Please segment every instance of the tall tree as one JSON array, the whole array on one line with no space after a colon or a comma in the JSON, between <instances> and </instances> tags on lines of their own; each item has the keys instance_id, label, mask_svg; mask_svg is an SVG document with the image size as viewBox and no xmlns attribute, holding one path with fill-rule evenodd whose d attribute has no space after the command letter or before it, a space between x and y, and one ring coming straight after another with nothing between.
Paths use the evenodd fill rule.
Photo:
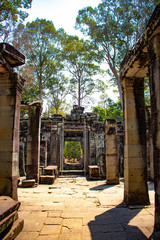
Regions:
<instances>
[{"instance_id":1,"label":"tall tree","mask_svg":"<svg viewBox=\"0 0 160 240\"><path fill-rule=\"evenodd\" d=\"M100 71L100 70L99 66L95 64L96 59L95 50L95 49L88 40L79 39L77 36L70 36L66 34L67 35L63 35L62 42L62 55L61 55L64 62L64 66L66 71L70 72L70 92L75 96L78 101L78 106L82 106L82 100L88 96L92 93L96 86L94 78Z\"/></svg>"},{"instance_id":2,"label":"tall tree","mask_svg":"<svg viewBox=\"0 0 160 240\"><path fill-rule=\"evenodd\" d=\"M1 0L0 3L0 37L1 41L6 42L10 42L11 40L12 35L13 31L14 28L19 21L24 21L24 20L28 15L28 13L23 10L31 8L31 6L32 0L17 0L19 1L11 0Z\"/></svg>"},{"instance_id":3,"label":"tall tree","mask_svg":"<svg viewBox=\"0 0 160 240\"><path fill-rule=\"evenodd\" d=\"M88 7L83 9L79 11L76 21L76 28L78 28L83 32L85 36L89 36L93 42L98 48L100 50L97 53L100 59L106 61L109 66L109 73L114 80L118 87L121 99L122 100L121 86L118 72L120 67L120 63L128 50L132 47L138 39L142 33L151 14L154 8L160 1L158 0L103 0L96 8Z\"/></svg>"},{"instance_id":4,"label":"tall tree","mask_svg":"<svg viewBox=\"0 0 160 240\"><path fill-rule=\"evenodd\" d=\"M23 23L19 23L15 28L13 34L12 44L15 48L21 52L26 56L27 56L29 44L30 41L31 43L31 40L29 40L30 37L27 31L26 27Z\"/></svg>"},{"instance_id":5,"label":"tall tree","mask_svg":"<svg viewBox=\"0 0 160 240\"><path fill-rule=\"evenodd\" d=\"M51 79L47 83L47 87L49 91L49 94L47 98L51 105L51 106L55 108L55 113L58 114L59 112L59 110L63 103L65 103L66 96L68 93L68 78L64 76L60 71L59 73L57 73L55 77Z\"/></svg>"},{"instance_id":6,"label":"tall tree","mask_svg":"<svg viewBox=\"0 0 160 240\"><path fill-rule=\"evenodd\" d=\"M61 67L61 66L57 60L58 47L57 46L57 33L52 21L48 21L45 19L39 19L37 18L36 20L31 22L32 23L27 23L26 28L24 32L25 35L27 35L27 42L25 48L27 47L26 57L27 59L27 63L26 65L32 68L34 73L34 77L39 93L39 99L41 99L41 101L44 94L44 90L46 85L46 82L53 78L53 77Z\"/></svg>"}]
</instances>

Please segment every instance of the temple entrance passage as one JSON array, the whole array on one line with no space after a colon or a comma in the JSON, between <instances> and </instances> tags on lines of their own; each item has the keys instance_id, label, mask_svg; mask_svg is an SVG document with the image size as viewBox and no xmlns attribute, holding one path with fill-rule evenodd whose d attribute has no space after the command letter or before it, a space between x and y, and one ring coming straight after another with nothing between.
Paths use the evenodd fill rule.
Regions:
<instances>
[{"instance_id":1,"label":"temple entrance passage","mask_svg":"<svg viewBox=\"0 0 160 240\"><path fill-rule=\"evenodd\" d=\"M84 121L80 122L73 122L69 124L63 122L61 126L61 130L60 151L60 157L61 155L60 162L60 171L63 175L65 173L74 174L85 174L87 170L87 165L88 165L86 161L87 157L87 148L88 138L86 124L85 118Z\"/></svg>"},{"instance_id":2,"label":"temple entrance passage","mask_svg":"<svg viewBox=\"0 0 160 240\"><path fill-rule=\"evenodd\" d=\"M84 166L83 161L83 152L82 148L81 143L80 141L65 141L64 149L63 153L64 157L64 169L67 170L83 170Z\"/></svg>"}]
</instances>

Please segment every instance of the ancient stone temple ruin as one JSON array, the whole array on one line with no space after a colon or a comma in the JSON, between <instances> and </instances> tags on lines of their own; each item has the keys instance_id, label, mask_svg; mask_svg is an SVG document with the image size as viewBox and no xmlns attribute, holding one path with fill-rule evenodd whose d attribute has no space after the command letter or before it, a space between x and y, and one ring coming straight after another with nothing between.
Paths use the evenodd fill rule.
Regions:
<instances>
[{"instance_id":1,"label":"ancient stone temple ruin","mask_svg":"<svg viewBox=\"0 0 160 240\"><path fill-rule=\"evenodd\" d=\"M149 200L147 180L149 179L154 180L155 188L155 214L154 231L152 239L159 239L160 227L160 111L160 19L160 5L158 5L151 18L144 33L132 51L128 52L121 64L120 73L120 77L123 93L123 104L124 122L117 121L114 119L107 119L103 122L99 122L96 114L84 112L84 108L74 105L71 113L65 117L58 115L54 115L49 118L41 118L42 108L42 102L38 100L34 102L21 105L21 94L25 80L13 70L14 67L23 65L25 61L25 57L14 48L8 44L4 43L0 43L0 158L0 238L6 240L15 238L23 228L23 220L18 218L18 211L20 204L18 201L17 188L19 175L26 177L22 182L22 187L34 187L40 184L53 184L58 175L72 175L77 174L85 176L89 176L90 180L97 180L106 178L106 184L111 185L119 184L119 176L124 176L124 200L126 206L135 205L149 205ZM79 158L69 159L65 156L65 148L68 143L72 143L77 144L81 154ZM145 106L144 95L144 78L149 77L151 101L151 106ZM20 119L20 107L28 109L28 119Z\"/></svg>"},{"instance_id":2,"label":"ancient stone temple ruin","mask_svg":"<svg viewBox=\"0 0 160 240\"><path fill-rule=\"evenodd\" d=\"M64 174L68 173L73 174L79 174L86 175L89 170L89 165L98 165L100 170L99 174L104 177L105 177L105 137L105 126L103 122L98 122L96 114L92 113L84 113L84 108L75 105L71 111L71 114L63 118L61 115L55 115L51 118L41 119L41 125L40 144L41 148L40 161L40 167L44 168L48 165L54 165L58 166L59 172L60 174ZM80 161L76 162L66 162L64 156L64 152L65 142L79 142L82 150L82 157ZM22 152L20 160L22 168L22 172L24 172L24 160L26 157L26 171L27 171L28 133L28 124L31 120L21 119L21 125L20 142L24 149L26 149L26 153Z\"/></svg>"}]
</instances>

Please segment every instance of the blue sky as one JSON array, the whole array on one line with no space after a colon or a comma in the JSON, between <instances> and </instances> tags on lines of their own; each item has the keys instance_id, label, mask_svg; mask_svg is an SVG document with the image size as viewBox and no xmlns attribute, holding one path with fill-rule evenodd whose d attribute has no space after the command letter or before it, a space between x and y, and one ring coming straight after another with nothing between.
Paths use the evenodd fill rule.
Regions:
<instances>
[{"instance_id":1,"label":"blue sky","mask_svg":"<svg viewBox=\"0 0 160 240\"><path fill-rule=\"evenodd\" d=\"M73 35L78 35L82 36L79 31L74 29L75 21L76 18L78 14L78 10L88 6L96 7L102 1L100 0L33 0L32 3L32 8L28 10L29 16L26 21L30 22L34 20L38 17L39 18L44 18L48 20L52 20L54 25L56 29L61 28L63 28L68 34Z\"/></svg>"}]
</instances>

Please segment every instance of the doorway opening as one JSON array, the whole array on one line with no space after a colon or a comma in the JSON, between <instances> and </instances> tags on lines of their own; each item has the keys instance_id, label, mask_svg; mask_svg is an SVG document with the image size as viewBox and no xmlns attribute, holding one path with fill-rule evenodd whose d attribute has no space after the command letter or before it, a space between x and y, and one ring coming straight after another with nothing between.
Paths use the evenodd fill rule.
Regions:
<instances>
[{"instance_id":1,"label":"doorway opening","mask_svg":"<svg viewBox=\"0 0 160 240\"><path fill-rule=\"evenodd\" d=\"M84 166L83 161L83 156L82 143L79 141L65 141L63 153L64 159L64 170L83 170Z\"/></svg>"}]
</instances>

